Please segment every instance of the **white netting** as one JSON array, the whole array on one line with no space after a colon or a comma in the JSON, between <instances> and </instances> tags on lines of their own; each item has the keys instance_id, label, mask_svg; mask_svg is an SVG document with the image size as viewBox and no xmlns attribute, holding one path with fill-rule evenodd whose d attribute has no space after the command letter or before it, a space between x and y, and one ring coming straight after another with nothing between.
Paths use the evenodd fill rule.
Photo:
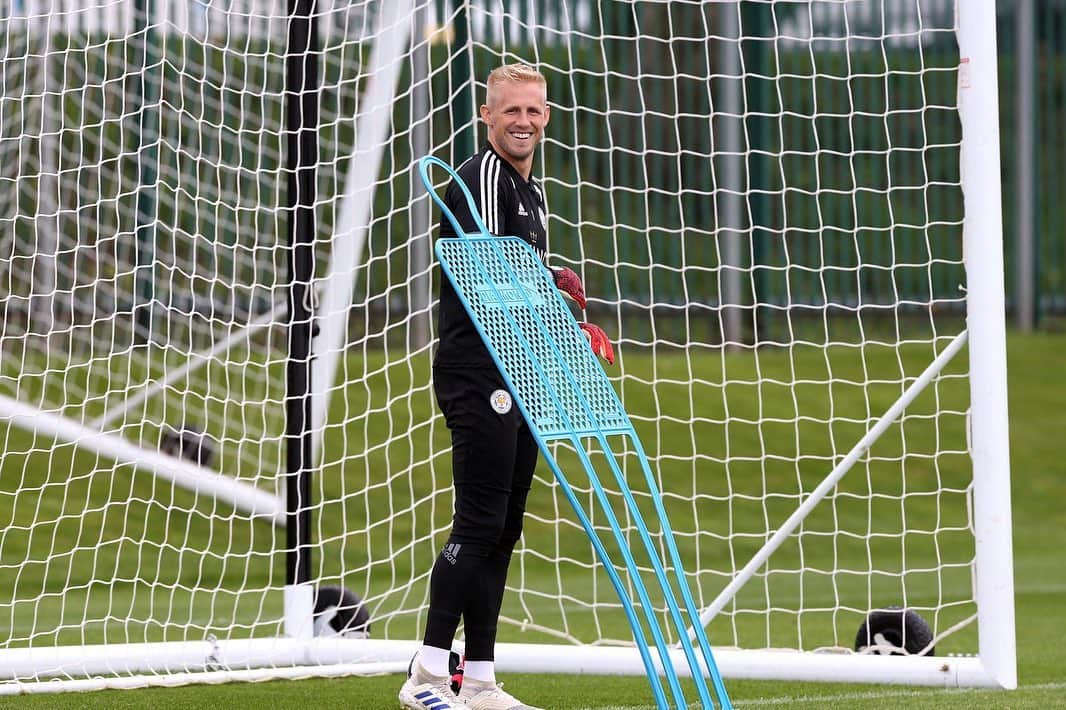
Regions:
<instances>
[{"instance_id":1,"label":"white netting","mask_svg":"<svg viewBox=\"0 0 1066 710\"><path fill-rule=\"evenodd\" d=\"M955 5L947 0L756 2L473 2L468 9L420 0L383 26L379 2L319 2L321 80L316 249L317 303L341 303L316 319L328 413L313 417L318 460L313 482L313 577L347 586L367 601L373 638L414 639L425 621L428 572L452 513L447 435L429 384L433 346L431 234L436 219L411 164L429 151L456 165L465 157L486 72L503 61L526 60L546 73L553 114L535 171L547 188L552 259L580 271L591 299L588 314L615 339L621 364L609 370L658 475L699 604L706 606L964 325ZM0 323L3 466L0 478L0 648L267 636L282 633L285 530L229 501L156 478L144 461L183 452L185 457L261 493L283 496L286 333L285 2L169 0L145 24L132 2L25 0L0 21ZM867 611L894 604L917 609L939 634L973 615L967 368L961 359L941 374L709 626L712 644L745 648L849 648ZM629 633L616 598L558 487L540 468L524 539L512 566L501 641L629 643ZM22 404L72 425L64 436L13 418ZM942 650L973 651L973 626L942 639ZM374 77L398 70L380 105L368 105ZM568 451L558 450L579 489L592 500ZM469 52L452 45L457 21L472 40ZM70 442L103 431L105 443L91 450ZM130 442L143 448L145 459L115 453ZM360 147L359 137L383 128L383 141ZM472 64L474 97L462 66Z\"/></svg>"}]
</instances>

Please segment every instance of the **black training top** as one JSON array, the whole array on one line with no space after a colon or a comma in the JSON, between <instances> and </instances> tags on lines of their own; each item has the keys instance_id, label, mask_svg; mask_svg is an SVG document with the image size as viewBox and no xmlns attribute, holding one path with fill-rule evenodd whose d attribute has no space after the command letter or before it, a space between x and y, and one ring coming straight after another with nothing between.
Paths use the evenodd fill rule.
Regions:
<instances>
[{"instance_id":1,"label":"black training top","mask_svg":"<svg viewBox=\"0 0 1066 710\"><path fill-rule=\"evenodd\" d=\"M516 236L526 240L543 260L547 254L546 207L542 188L535 179L526 180L488 144L484 148L461 165L456 171L471 193L481 217L489 231L496 236ZM439 344L434 363L438 367L494 367L491 357L448 279L441 273L438 325ZM445 202L465 231L476 232L474 221L464 196L453 180L445 193ZM439 237L457 237L450 222L441 214Z\"/></svg>"}]
</instances>

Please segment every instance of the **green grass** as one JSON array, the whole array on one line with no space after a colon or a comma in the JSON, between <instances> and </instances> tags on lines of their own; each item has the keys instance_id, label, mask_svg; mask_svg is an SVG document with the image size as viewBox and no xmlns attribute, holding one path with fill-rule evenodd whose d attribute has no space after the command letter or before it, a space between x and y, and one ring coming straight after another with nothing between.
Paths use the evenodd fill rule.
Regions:
<instances>
[{"instance_id":1,"label":"green grass","mask_svg":"<svg viewBox=\"0 0 1066 710\"><path fill-rule=\"evenodd\" d=\"M206 516L160 514L162 492L138 475L113 471L106 484L94 475L61 483L35 467L5 456L0 484L0 566L70 538L68 564L9 566L0 580L0 595L34 600L0 609L0 630L7 639L27 637L28 617L57 619L54 638L173 638L180 628L192 638L241 620L276 618L280 600L275 593L227 594L234 579L250 573L234 561L247 552L264 555L250 585L276 585L280 559L272 557L273 531L233 523L225 532L238 538L231 555L193 554L198 545L219 550ZM733 530L756 530L763 513L718 500L714 490L697 506L679 504L693 485L692 468L665 455L710 452L727 440L734 455L770 445L772 454L796 456L796 441L777 442L771 420L795 415L787 384L798 380L806 398L831 398L858 422L837 428L806 421L798 447L806 456L798 467L773 463L730 470L742 493L756 495L763 487L792 491L772 513L785 516L801 483L807 490L825 473L831 439L853 437L867 415L888 406L894 387L876 385L870 402L853 396L858 384L879 371L917 375L925 354L917 351L900 363L876 350L834 349L827 363L811 352L769 352L759 357L695 358L697 371L689 373L685 359L630 357L625 370L660 382L660 406L676 406L675 415L696 406L705 430L697 446L688 434L648 428L656 407L648 385L628 379L622 393L669 491L678 494L671 512L687 530L696 516L715 535L721 513L733 513ZM1056 707L1066 689L1066 653L1058 642L1065 617L1066 567L1061 562L1066 539L1066 463L1056 447L1065 423L1066 374L1058 367L1066 336L1044 334L1009 338L1015 570L1020 690L1004 692L731 680L726 684L737 706L882 708ZM914 528L931 528L923 517L953 508L933 506L923 490L958 484L966 463L953 456L917 460L905 479L900 478L898 456L905 441L908 454L928 452L960 435L960 422L950 419L942 429L915 418L894 429L861 470L826 507L829 514L858 525L870 513L884 524L866 531L882 535L884 559L890 561L910 544L892 533L906 518ZM29 707L175 707L236 706L389 708L401 678L397 676L371 677L2 698L0 703ZM769 590L780 596L803 593L809 605L833 592L880 600L902 591L921 602L930 582L921 578L896 580L881 588L863 583L833 587L823 579L797 584L790 573L800 552L808 566L821 566L819 536L829 519L814 516L797 543L783 550L774 575L751 582L744 598L751 607ZM506 678L509 689L530 702L549 708L651 708L653 699L642 678L541 677L518 675ZM754 623L737 631L748 643L846 644L857 626L855 614L846 614L835 624L813 613L809 627L775 614L769 631ZM345 470L345 493L369 483L400 496L425 495L429 485L375 479L375 456L423 461L429 443L412 440L376 451L355 471ZM864 487L906 483L918 507L891 515L860 501ZM352 392L343 406L358 412L373 391L400 393L424 374L385 369L364 393ZM340 530L323 519L318 532L352 569L382 571L364 552L341 545ZM429 394L416 389L416 396L395 402L391 423L415 421L433 410ZM572 632L581 639L597 624L607 623L606 635L624 639L626 629L602 609L597 615L574 613ZM415 527L441 531L447 508L439 499L429 520L402 512L393 531L401 540ZM551 623L551 606L535 597L511 597L505 615L534 614L538 622ZM925 535L953 559L965 560L970 553L961 534ZM78 453L59 446L51 459L60 471L92 470ZM124 619L132 610L171 609L168 619L131 628ZM413 547L389 568L393 575L418 574L423 561ZM386 623L389 636L413 635L421 622L416 613ZM591 595L592 577L576 568L562 570L574 580L565 589L579 596ZM964 401L961 380L947 380L938 391L942 404ZM345 515L371 515L381 508L376 499L348 500ZM945 643L943 652L973 651L974 631L968 630ZM712 554L750 556L755 542L733 540ZM143 577L160 585L135 584L126 556L139 549ZM529 588L550 589L547 573L531 565L525 571ZM864 550L835 547L845 566L861 567ZM351 435L362 444L386 438L368 422ZM673 382L694 381L695 403L672 394ZM559 543L559 551L586 555L576 531ZM136 530L106 532L121 515L144 521ZM81 583L81 591L51 596L47 593L70 578ZM965 594L966 576L944 577L947 592ZM84 630L77 623L84 605L103 622ZM510 624L500 632L505 641L535 641ZM199 503L180 491L169 493L178 506L196 511ZM10 492L19 486L40 492L13 505ZM426 579L416 576L407 592L416 606ZM154 549L132 543L160 538L181 543ZM417 469L429 476L446 475L445 461ZM54 520L49 529L28 530L34 516ZM378 543L385 531L371 531L357 546ZM698 582L720 589L722 578L700 575ZM247 634L270 634L269 623L243 629ZM378 599L382 610L400 602L388 595ZM17 448L16 433L7 431L6 450ZM818 384L831 370L839 385ZM725 465L711 457L700 464L713 469ZM550 533L534 522L530 536ZM927 411L923 397L909 414ZM725 627L712 625L712 636L721 637ZM55 640L47 635L33 641L43 645ZM682 539L684 554L694 554L691 545ZM723 433L726 417L736 421ZM915 556L929 552L918 543Z\"/></svg>"}]
</instances>

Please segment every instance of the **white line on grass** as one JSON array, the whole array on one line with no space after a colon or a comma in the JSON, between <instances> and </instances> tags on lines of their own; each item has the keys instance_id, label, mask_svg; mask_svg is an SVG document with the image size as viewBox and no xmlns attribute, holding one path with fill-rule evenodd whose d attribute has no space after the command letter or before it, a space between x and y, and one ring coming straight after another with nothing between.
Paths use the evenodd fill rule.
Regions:
<instances>
[{"instance_id":1,"label":"white line on grass","mask_svg":"<svg viewBox=\"0 0 1066 710\"><path fill-rule=\"evenodd\" d=\"M923 690L908 690L902 689L895 691L872 691L831 695L786 696L780 697L749 700L734 700L732 705L745 707L784 705L803 702L844 702L852 700L872 700L913 697L943 693L962 693L994 689L962 688L930 688ZM1066 690L1066 683L1055 682L1020 686L1018 690ZM598 706L594 708L586 708L583 710L656 710L655 706L648 705L638 706Z\"/></svg>"},{"instance_id":2,"label":"white line on grass","mask_svg":"<svg viewBox=\"0 0 1066 710\"><path fill-rule=\"evenodd\" d=\"M996 692L993 688L928 688L924 690L901 690L871 691L833 695L792 696L751 700L741 700L733 703L738 706L756 706L785 705L800 702L819 702L899 698L923 696L941 693L960 694L978 691ZM1066 688L1066 683L1047 683L1019 686L1018 690L1049 690Z\"/></svg>"}]
</instances>

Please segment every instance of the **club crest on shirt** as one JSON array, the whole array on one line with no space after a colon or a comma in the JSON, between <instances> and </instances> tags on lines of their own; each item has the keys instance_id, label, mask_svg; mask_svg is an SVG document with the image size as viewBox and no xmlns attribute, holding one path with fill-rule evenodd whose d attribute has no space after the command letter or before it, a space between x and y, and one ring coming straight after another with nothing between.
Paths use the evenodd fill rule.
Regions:
<instances>
[{"instance_id":1,"label":"club crest on shirt","mask_svg":"<svg viewBox=\"0 0 1066 710\"><path fill-rule=\"evenodd\" d=\"M500 414L506 414L512 409L512 399L510 393L503 389L499 389L494 391L490 397L490 404L495 411Z\"/></svg>"}]
</instances>

